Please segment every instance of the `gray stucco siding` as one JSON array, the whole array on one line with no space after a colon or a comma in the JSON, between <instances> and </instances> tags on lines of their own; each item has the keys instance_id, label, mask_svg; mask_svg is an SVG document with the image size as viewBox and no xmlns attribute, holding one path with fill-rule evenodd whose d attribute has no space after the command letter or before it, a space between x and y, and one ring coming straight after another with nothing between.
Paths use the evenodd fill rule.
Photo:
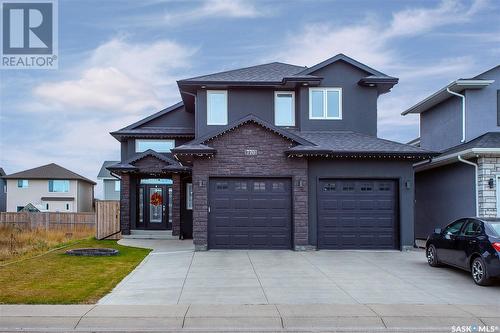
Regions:
<instances>
[{"instance_id":1,"label":"gray stucco siding","mask_svg":"<svg viewBox=\"0 0 500 333\"><path fill-rule=\"evenodd\" d=\"M309 87L301 87L299 95L300 107L300 126L302 131L327 130L348 130L377 136L377 103L378 93L376 88L365 87L358 85L359 80L369 74L342 61L340 61L315 71L313 74L324 78L321 82L320 87L338 87L342 88L342 120L313 120L309 119Z\"/></svg>"},{"instance_id":2,"label":"gray stucco siding","mask_svg":"<svg viewBox=\"0 0 500 333\"><path fill-rule=\"evenodd\" d=\"M104 179L103 181L104 195L104 199L107 200L120 200L120 191L115 191L115 182L118 180L108 179Z\"/></svg>"},{"instance_id":3,"label":"gray stucco siding","mask_svg":"<svg viewBox=\"0 0 500 333\"><path fill-rule=\"evenodd\" d=\"M420 122L421 148L434 151L440 151L460 144L462 139L461 98L452 95L450 98L421 114Z\"/></svg>"},{"instance_id":4,"label":"gray stucco siding","mask_svg":"<svg viewBox=\"0 0 500 333\"><path fill-rule=\"evenodd\" d=\"M426 238L436 227L443 227L448 224L459 218L471 216L475 216L475 172L474 167L461 163L454 163L440 167L415 173L415 234L416 238Z\"/></svg>"},{"instance_id":5,"label":"gray stucco siding","mask_svg":"<svg viewBox=\"0 0 500 333\"><path fill-rule=\"evenodd\" d=\"M467 114L466 131L466 136L468 141L473 139L487 132L500 131L500 126L498 126L497 111L497 91L500 90L500 66L479 76L478 78L488 80L495 80L490 85L482 89L470 90L466 90L466 110Z\"/></svg>"},{"instance_id":6,"label":"gray stucco siding","mask_svg":"<svg viewBox=\"0 0 500 333\"><path fill-rule=\"evenodd\" d=\"M414 174L411 162L399 161L367 160L328 160L310 159L308 163L309 203L308 213L309 217L309 241L310 245L316 246L317 242L317 199L317 185L319 179L337 178L352 179L390 179L395 180L399 183L398 204L399 236L401 248L410 247L414 245L414 215L413 211L414 189ZM406 182L409 182L411 188L406 188Z\"/></svg>"}]
</instances>

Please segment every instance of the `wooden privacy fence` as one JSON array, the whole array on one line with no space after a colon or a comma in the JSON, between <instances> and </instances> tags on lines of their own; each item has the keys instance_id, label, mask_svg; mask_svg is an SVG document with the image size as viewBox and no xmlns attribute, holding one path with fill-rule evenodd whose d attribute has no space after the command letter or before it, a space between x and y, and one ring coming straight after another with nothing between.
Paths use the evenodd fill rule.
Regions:
<instances>
[{"instance_id":1,"label":"wooden privacy fence","mask_svg":"<svg viewBox=\"0 0 500 333\"><path fill-rule=\"evenodd\" d=\"M47 230L59 230L76 231L91 228L95 228L95 222L96 220L94 212L86 213L47 212L0 212L0 225L13 225L19 228L32 229L39 228L43 228Z\"/></svg>"},{"instance_id":2,"label":"wooden privacy fence","mask_svg":"<svg viewBox=\"0 0 500 333\"><path fill-rule=\"evenodd\" d=\"M95 207L97 212L95 213L96 219L96 238L99 239L121 239L120 226L120 201L104 200L98 200Z\"/></svg>"}]
</instances>

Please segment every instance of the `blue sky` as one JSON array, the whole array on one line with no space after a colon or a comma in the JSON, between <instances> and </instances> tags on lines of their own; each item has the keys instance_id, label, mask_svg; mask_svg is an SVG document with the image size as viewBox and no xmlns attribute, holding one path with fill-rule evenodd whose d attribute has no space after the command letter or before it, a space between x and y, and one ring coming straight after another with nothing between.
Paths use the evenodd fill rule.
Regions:
<instances>
[{"instance_id":1,"label":"blue sky","mask_svg":"<svg viewBox=\"0 0 500 333\"><path fill-rule=\"evenodd\" d=\"M392 91L379 99L379 137L405 142L418 135L418 116L400 117L400 112L458 77L470 77L500 63L500 0L391 1L355 0L283 1L219 0L205 1L117 0L95 1L59 0L59 70L0 70L0 166L10 173L52 162L56 163L95 180L102 160L119 159L119 143L108 134L179 100L175 80L208 73L273 61L310 66L338 53L344 53L385 73L400 78L400 82Z\"/></svg>"}]
</instances>

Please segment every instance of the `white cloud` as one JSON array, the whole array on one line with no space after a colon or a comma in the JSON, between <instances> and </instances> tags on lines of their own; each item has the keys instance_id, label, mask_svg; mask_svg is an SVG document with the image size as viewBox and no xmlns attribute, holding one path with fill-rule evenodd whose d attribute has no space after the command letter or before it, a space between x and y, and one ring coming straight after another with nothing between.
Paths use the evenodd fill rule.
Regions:
<instances>
[{"instance_id":1,"label":"white cloud","mask_svg":"<svg viewBox=\"0 0 500 333\"><path fill-rule=\"evenodd\" d=\"M92 51L88 59L86 59L75 77L57 82L49 82L41 84L34 88L34 93L47 108L62 110L71 110L75 112L79 110L113 113L137 113L147 110L152 111L163 106L166 101L173 101L173 97L178 95L175 85L175 73L180 69L189 68L190 58L195 50L170 41L160 41L149 44L142 43L134 44L121 39L113 39Z\"/></svg>"},{"instance_id":2,"label":"white cloud","mask_svg":"<svg viewBox=\"0 0 500 333\"><path fill-rule=\"evenodd\" d=\"M361 23L350 25L334 26L329 23L318 23L306 25L300 33L289 36L283 46L272 57L300 65L313 65L338 53L343 53L369 65L384 69L390 69L397 64L401 57L398 52L393 46L394 39L422 34L441 26L465 22L486 7L486 0L475 0L467 7L457 0L445 0L434 8L417 8L407 9L394 13L388 24L383 24L384 20L371 16Z\"/></svg>"},{"instance_id":3,"label":"white cloud","mask_svg":"<svg viewBox=\"0 0 500 333\"><path fill-rule=\"evenodd\" d=\"M253 18L267 15L270 13L258 8L257 8L253 2L246 0L206 0L200 6L184 11L170 12L164 15L164 23L172 25L182 24L188 21L194 21L209 18Z\"/></svg>"}]
</instances>

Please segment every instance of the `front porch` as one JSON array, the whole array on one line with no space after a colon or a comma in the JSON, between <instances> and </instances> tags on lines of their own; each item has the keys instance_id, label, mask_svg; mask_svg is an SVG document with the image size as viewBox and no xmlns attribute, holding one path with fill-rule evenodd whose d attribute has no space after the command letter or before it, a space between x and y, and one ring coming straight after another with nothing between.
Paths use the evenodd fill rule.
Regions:
<instances>
[{"instance_id":1,"label":"front porch","mask_svg":"<svg viewBox=\"0 0 500 333\"><path fill-rule=\"evenodd\" d=\"M120 226L122 235L126 238L150 238L164 239L175 238L179 239L192 238L192 199L191 170L168 156L151 151L146 151L130 160L108 167L109 170L119 176L121 180L120 203Z\"/></svg>"}]
</instances>

